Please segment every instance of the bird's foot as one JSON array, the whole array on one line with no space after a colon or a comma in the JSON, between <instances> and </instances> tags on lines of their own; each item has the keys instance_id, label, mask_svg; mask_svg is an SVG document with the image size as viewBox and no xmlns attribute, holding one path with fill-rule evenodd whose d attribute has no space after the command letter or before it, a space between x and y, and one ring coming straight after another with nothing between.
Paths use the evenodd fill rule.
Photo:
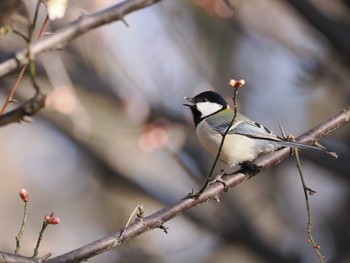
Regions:
<instances>
[{"instance_id":1,"label":"bird's foot","mask_svg":"<svg viewBox=\"0 0 350 263\"><path fill-rule=\"evenodd\" d=\"M201 192L200 191L196 191L193 187L192 190L189 194L188 192L187 198L196 200L201 194Z\"/></svg>"},{"instance_id":2,"label":"bird's foot","mask_svg":"<svg viewBox=\"0 0 350 263\"><path fill-rule=\"evenodd\" d=\"M242 170L249 170L250 173L255 174L259 173L261 171L261 167L257 165L253 162L249 161L245 162L244 162L240 165Z\"/></svg>"},{"instance_id":3,"label":"bird's foot","mask_svg":"<svg viewBox=\"0 0 350 263\"><path fill-rule=\"evenodd\" d=\"M223 170L221 170L221 174L217 175L217 177L211 182L208 184L210 185L215 183L218 182L222 183L224 187L224 191L227 192L229 188L228 184L227 183L222 177L227 174L223 172L225 171Z\"/></svg>"}]
</instances>

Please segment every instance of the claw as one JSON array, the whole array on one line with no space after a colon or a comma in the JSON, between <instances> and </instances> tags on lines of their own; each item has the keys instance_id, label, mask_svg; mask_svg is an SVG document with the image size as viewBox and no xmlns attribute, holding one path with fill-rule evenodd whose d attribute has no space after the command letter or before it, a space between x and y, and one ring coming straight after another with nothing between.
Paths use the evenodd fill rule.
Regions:
<instances>
[{"instance_id":1,"label":"claw","mask_svg":"<svg viewBox=\"0 0 350 263\"><path fill-rule=\"evenodd\" d=\"M246 169L250 171L251 171L252 174L256 174L261 171L261 167L257 165L253 162L245 162L241 164L241 169Z\"/></svg>"},{"instance_id":2,"label":"claw","mask_svg":"<svg viewBox=\"0 0 350 263\"><path fill-rule=\"evenodd\" d=\"M196 191L193 187L192 190L189 194L188 192L187 198L194 199L194 200L198 199L199 195L200 197L200 192Z\"/></svg>"},{"instance_id":3,"label":"claw","mask_svg":"<svg viewBox=\"0 0 350 263\"><path fill-rule=\"evenodd\" d=\"M229 188L228 184L221 178L225 175L227 174L223 173L224 172L224 170L220 171L222 172L222 174L220 174L211 182L208 184L210 185L214 183L218 182L222 183L224 187L224 191L227 192Z\"/></svg>"},{"instance_id":4,"label":"claw","mask_svg":"<svg viewBox=\"0 0 350 263\"><path fill-rule=\"evenodd\" d=\"M224 192L227 192L229 189L229 187L227 183L222 178L222 176L218 176L213 182L213 183L218 182L222 183L224 187Z\"/></svg>"}]
</instances>

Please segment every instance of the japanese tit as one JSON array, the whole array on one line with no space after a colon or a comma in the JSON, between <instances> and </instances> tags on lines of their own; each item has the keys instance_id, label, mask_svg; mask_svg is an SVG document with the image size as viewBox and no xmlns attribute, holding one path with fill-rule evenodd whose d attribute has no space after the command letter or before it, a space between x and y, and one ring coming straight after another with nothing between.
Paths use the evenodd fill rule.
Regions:
<instances>
[{"instance_id":1,"label":"japanese tit","mask_svg":"<svg viewBox=\"0 0 350 263\"><path fill-rule=\"evenodd\" d=\"M284 140L276 135L271 131L258 123L253 121L239 113L237 113L234 121L228 132L221 150L220 159L228 165L228 168L230 168L253 161L262 154L273 152L283 147L291 147L315 149L324 151L324 149L318 147L290 141ZM199 94L192 98L184 97L191 104L183 104L189 107L192 113L198 139L210 153L216 156L218 152L223 136L234 116L234 111L232 111L223 97L212 91L207 91Z\"/></svg>"}]
</instances>

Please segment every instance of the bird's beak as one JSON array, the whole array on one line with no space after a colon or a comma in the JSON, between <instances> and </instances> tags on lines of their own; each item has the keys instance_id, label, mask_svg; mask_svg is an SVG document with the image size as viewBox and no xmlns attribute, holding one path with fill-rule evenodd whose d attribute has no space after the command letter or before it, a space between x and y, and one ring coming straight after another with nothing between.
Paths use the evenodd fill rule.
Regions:
<instances>
[{"instance_id":1,"label":"bird's beak","mask_svg":"<svg viewBox=\"0 0 350 263\"><path fill-rule=\"evenodd\" d=\"M192 104L190 104L184 103L183 105L188 107L192 107L196 104L195 103L193 98L185 97L183 98Z\"/></svg>"}]
</instances>

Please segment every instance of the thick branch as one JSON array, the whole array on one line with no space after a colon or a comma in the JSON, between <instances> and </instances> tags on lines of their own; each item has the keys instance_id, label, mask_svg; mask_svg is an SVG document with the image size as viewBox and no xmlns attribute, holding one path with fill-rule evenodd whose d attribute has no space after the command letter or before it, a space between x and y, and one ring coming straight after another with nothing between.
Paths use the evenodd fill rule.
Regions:
<instances>
[{"instance_id":1,"label":"thick branch","mask_svg":"<svg viewBox=\"0 0 350 263\"><path fill-rule=\"evenodd\" d=\"M4 252L0 252L0 263L29 263L38 262L32 258L8 253Z\"/></svg>"},{"instance_id":2,"label":"thick branch","mask_svg":"<svg viewBox=\"0 0 350 263\"><path fill-rule=\"evenodd\" d=\"M46 260L50 263L71 262L80 262L118 246L123 243L127 242L132 239L151 229L158 228L164 229L163 224L168 221L205 202L210 200L214 200L224 192L225 187L219 182L209 186L198 199L194 199L186 197L169 206L164 208L153 214L144 218L138 219L133 223L129 225L126 229L123 229L112 235L107 236L82 247L62 255ZM304 143L317 141L332 132L350 122L350 106L333 117L322 123L300 136L297 141L304 142ZM261 167L261 171L277 164L290 156L291 152L289 148L278 151L272 154L266 155L256 160L255 164ZM223 178L229 187L233 187L254 176L258 171L242 169L232 174L224 176Z\"/></svg>"},{"instance_id":3,"label":"thick branch","mask_svg":"<svg viewBox=\"0 0 350 263\"><path fill-rule=\"evenodd\" d=\"M37 56L47 52L63 48L73 40L82 35L90 30L113 21L122 20L125 15L132 12L143 8L160 1L161 0L126 0L109 8L90 15L84 15L77 20L56 31L51 35L33 45L31 49L31 53L33 56ZM0 63L0 77L1 77L28 63L28 48L23 48L15 53L11 58Z\"/></svg>"}]
</instances>

